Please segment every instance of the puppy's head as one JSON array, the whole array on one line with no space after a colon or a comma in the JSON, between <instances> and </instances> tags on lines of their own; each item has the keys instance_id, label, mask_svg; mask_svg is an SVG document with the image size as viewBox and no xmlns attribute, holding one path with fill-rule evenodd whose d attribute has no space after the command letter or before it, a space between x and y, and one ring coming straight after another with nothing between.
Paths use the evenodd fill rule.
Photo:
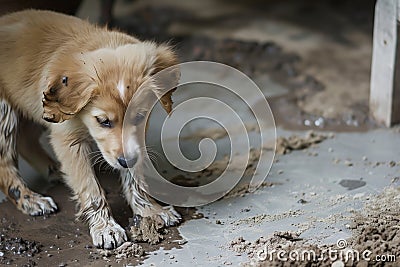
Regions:
<instances>
[{"instance_id":1,"label":"puppy's head","mask_svg":"<svg viewBox=\"0 0 400 267\"><path fill-rule=\"evenodd\" d=\"M109 48L104 48L89 52L64 57L54 62L54 67L50 68L48 76L49 80L48 88L44 91L43 104L44 111L43 118L50 122L58 123L72 119L77 119L82 121L95 141L106 161L114 168L120 169L134 166L140 158L144 143L144 136L140 136L140 127L145 127L146 108L137 109L132 119L131 133L125 142L129 148L124 150L122 137L124 117L129 103L135 93L140 93L156 95L165 110L170 113L172 108L171 91L165 95L158 93L154 86L146 86L155 74L164 69L177 64L177 57L167 45L158 46L150 42L144 42L121 46L115 49Z\"/></svg>"}]
</instances>

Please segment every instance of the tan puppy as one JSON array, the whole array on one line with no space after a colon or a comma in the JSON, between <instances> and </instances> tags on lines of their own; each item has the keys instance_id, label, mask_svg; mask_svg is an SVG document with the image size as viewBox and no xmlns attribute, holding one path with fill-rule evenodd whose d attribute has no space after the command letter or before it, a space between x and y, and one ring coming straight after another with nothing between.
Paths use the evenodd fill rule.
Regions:
<instances>
[{"instance_id":1,"label":"tan puppy","mask_svg":"<svg viewBox=\"0 0 400 267\"><path fill-rule=\"evenodd\" d=\"M127 105L137 89L157 72L177 63L177 58L169 47L148 42L142 42L126 34L97 27L77 18L47 11L28 10L0 17L0 188L21 211L31 215L47 214L56 211L57 207L53 200L31 191L25 184L19 175L17 167L17 146L22 155L39 170L43 172L56 170L57 166L39 145L38 140L39 135L24 129L28 120L44 125L50 129L51 144L60 163L66 184L71 188L78 203L79 209L78 216L87 222L94 245L108 249L118 247L127 237L125 231L113 218L103 190L100 186L92 168L90 142L94 140L102 155L110 166L121 171L121 178L124 194L135 215L144 216L160 215L166 225L172 225L179 222L181 218L171 207L161 207L155 201L148 197L140 183L140 177L133 177L125 168L140 165L142 146L136 139L128 140L133 146L132 153L126 159L123 154L122 133L122 125ZM169 95L158 96L165 109L170 112L172 103ZM22 134L28 134L17 141L18 125ZM138 116L139 120L134 123L140 124L142 116Z\"/></svg>"}]
</instances>

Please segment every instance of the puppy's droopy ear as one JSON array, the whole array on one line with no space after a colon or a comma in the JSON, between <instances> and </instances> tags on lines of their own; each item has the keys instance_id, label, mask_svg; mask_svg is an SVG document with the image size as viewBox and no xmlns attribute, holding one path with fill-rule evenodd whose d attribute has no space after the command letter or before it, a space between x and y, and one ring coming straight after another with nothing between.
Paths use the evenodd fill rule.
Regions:
<instances>
[{"instance_id":1,"label":"puppy's droopy ear","mask_svg":"<svg viewBox=\"0 0 400 267\"><path fill-rule=\"evenodd\" d=\"M154 92L165 110L169 114L171 113L172 109L173 102L171 97L173 92L176 88L179 81L180 75L179 69L177 65L178 63L178 57L169 46L165 45L161 45L157 47L157 55L156 60L153 66L153 70L152 75L154 75L158 87Z\"/></svg>"},{"instance_id":2,"label":"puppy's droopy ear","mask_svg":"<svg viewBox=\"0 0 400 267\"><path fill-rule=\"evenodd\" d=\"M44 110L43 115L43 119L49 122L59 123L72 118L76 114L89 102L94 93L96 87L92 81L83 77L82 74L76 73L71 74L55 75L53 79L49 81L47 88L43 93L43 97L42 101Z\"/></svg>"}]
</instances>

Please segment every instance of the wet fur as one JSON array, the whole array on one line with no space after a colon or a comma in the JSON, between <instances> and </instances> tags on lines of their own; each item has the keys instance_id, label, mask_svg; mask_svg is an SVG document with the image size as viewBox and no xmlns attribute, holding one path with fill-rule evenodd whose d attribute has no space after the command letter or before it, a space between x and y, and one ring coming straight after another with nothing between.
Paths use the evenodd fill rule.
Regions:
<instances>
[{"instance_id":1,"label":"wet fur","mask_svg":"<svg viewBox=\"0 0 400 267\"><path fill-rule=\"evenodd\" d=\"M121 169L121 181L124 194L134 213L143 217L158 214L168 226L179 222L180 216L170 207L161 207L146 194L146 187L138 175L133 176L125 169L120 168L116 159L122 152L122 124L127 105L137 89L153 75L161 70L177 63L176 56L168 46L156 44L152 42L142 42L133 37L120 32L94 26L77 18L47 11L28 10L7 15L0 18L0 104L0 188L22 212L32 215L48 214L56 211L57 207L52 199L33 192L27 187L18 173L17 162L17 149L40 173L53 172L59 167L64 176L65 183L71 188L79 208L77 216L88 223L91 236L96 247L115 248L127 239L124 229L115 222L106 199L105 194L93 172L91 161L92 146L90 142L95 142L105 160L115 169ZM49 129L51 144L61 166L49 157L40 146L38 139L40 134L30 134L31 121ZM108 129L102 128L96 120L95 115L110 117L114 126ZM160 100L167 112L171 111L171 94L160 96ZM117 88L118 84L124 84L123 95ZM27 133L27 137L20 136Z\"/></svg>"}]
</instances>

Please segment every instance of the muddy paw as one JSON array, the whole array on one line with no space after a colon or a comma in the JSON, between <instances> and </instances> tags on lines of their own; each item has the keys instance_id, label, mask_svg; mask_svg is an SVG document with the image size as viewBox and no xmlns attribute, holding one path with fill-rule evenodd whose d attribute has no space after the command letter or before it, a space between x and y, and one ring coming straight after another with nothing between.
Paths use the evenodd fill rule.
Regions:
<instances>
[{"instance_id":1,"label":"muddy paw","mask_svg":"<svg viewBox=\"0 0 400 267\"><path fill-rule=\"evenodd\" d=\"M158 212L158 214L164 222L165 224L165 226L172 226L176 225L180 223L182 219L181 215L171 206L165 206L164 208L163 206L160 212Z\"/></svg>"},{"instance_id":2,"label":"muddy paw","mask_svg":"<svg viewBox=\"0 0 400 267\"><path fill-rule=\"evenodd\" d=\"M27 194L23 196L22 196L20 201L19 201L18 205L23 212L32 216L38 216L46 214L50 214L56 212L58 208L57 207L57 206L51 197L45 197L38 194Z\"/></svg>"},{"instance_id":3,"label":"muddy paw","mask_svg":"<svg viewBox=\"0 0 400 267\"><path fill-rule=\"evenodd\" d=\"M172 226L176 225L180 223L182 219L181 215L172 207L174 206L161 206L156 203L153 203L153 204L145 209L140 209L134 213L141 216L142 217L150 217L159 216L163 223L163 226Z\"/></svg>"},{"instance_id":4,"label":"muddy paw","mask_svg":"<svg viewBox=\"0 0 400 267\"><path fill-rule=\"evenodd\" d=\"M92 238L94 245L99 248L109 249L113 249L119 247L123 243L127 241L127 236L124 229L119 225L112 218L107 221L100 220L99 224L95 224L90 227L90 234Z\"/></svg>"},{"instance_id":5,"label":"muddy paw","mask_svg":"<svg viewBox=\"0 0 400 267\"><path fill-rule=\"evenodd\" d=\"M138 241L142 241L147 242L151 244L156 244L164 239L164 235L169 232L164 228L166 227L176 225L180 222L182 218L179 213L175 211L173 207L171 206L162 207L157 205L153 205L151 210L147 210L143 213L144 217L139 214L134 215L132 219L130 219L130 233L132 240Z\"/></svg>"}]
</instances>

